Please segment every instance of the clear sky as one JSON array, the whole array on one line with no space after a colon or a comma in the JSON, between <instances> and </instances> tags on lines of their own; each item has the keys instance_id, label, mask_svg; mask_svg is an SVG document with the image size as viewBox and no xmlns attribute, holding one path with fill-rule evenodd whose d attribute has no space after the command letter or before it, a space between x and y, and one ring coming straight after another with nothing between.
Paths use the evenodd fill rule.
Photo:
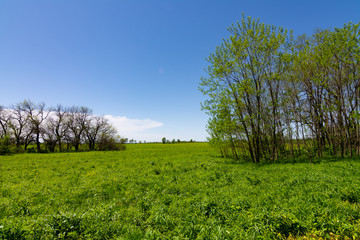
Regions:
<instances>
[{"instance_id":1,"label":"clear sky","mask_svg":"<svg viewBox=\"0 0 360 240\"><path fill-rule=\"evenodd\" d=\"M118 129L121 136L143 141L161 141L162 136L168 139L195 140L205 140L207 135L205 128L208 117L201 109L200 103L204 98L198 88L201 76L206 76L204 69L208 66L205 58L228 36L227 27L241 19L242 13L257 19L264 23L283 27L294 31L294 35L311 34L314 29L339 27L348 22L360 23L360 0L324 1L313 1L286 0L282 1L202 0L129 0L125 1L119 0L0 0L0 105L8 106L26 99L36 102L44 102L49 106L60 104L67 106L75 105L90 107L96 115L106 115Z\"/></svg>"}]
</instances>

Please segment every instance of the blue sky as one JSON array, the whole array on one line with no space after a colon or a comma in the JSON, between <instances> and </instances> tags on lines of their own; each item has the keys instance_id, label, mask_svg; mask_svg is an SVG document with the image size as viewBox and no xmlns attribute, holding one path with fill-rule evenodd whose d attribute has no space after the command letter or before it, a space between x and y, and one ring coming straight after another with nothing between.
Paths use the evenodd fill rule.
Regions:
<instances>
[{"instance_id":1,"label":"blue sky","mask_svg":"<svg viewBox=\"0 0 360 240\"><path fill-rule=\"evenodd\" d=\"M317 28L328 28L339 27L351 21L355 23L360 22L360 1L294 1L240 1L151 0L144 1L86 0L22 0L0 0L0 105L8 106L26 99L36 102L44 102L49 106L60 104L67 106L75 105L90 107L96 115L107 115L123 136L143 141L161 141L161 138L188 140L205 140L207 135L205 128L208 117L200 108L200 102L205 99L198 90L200 76L207 76L204 70L207 66L206 58L224 38L228 37L227 27L241 19L242 13L253 18L259 18L261 22L294 30L294 36L305 33L310 34Z\"/></svg>"}]
</instances>

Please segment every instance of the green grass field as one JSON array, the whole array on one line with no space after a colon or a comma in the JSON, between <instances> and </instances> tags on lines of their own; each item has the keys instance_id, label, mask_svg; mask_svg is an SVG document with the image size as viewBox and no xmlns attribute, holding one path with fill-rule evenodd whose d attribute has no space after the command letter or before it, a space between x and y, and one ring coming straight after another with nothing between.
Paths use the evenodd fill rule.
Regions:
<instances>
[{"instance_id":1,"label":"green grass field","mask_svg":"<svg viewBox=\"0 0 360 240\"><path fill-rule=\"evenodd\" d=\"M129 144L126 151L41 154L22 154L0 157L1 172L0 227L0 239L179 239L254 239L319 238L360 239L360 160L322 161L311 165L307 163L285 164L257 164L237 162L220 158L204 143L187 144Z\"/></svg>"}]
</instances>

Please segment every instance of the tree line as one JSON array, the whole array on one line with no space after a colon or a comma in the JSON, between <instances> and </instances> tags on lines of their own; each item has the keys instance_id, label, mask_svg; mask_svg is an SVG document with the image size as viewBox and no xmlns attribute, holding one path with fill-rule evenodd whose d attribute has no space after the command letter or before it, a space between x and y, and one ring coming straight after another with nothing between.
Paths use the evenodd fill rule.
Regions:
<instances>
[{"instance_id":1,"label":"tree line","mask_svg":"<svg viewBox=\"0 0 360 240\"><path fill-rule=\"evenodd\" d=\"M172 143L172 144L177 143L191 143L196 142L192 139L191 139L188 141L182 141L179 139L176 140L174 139L173 138L171 142L168 138L167 140L166 137L163 137L161 141L163 144L167 144Z\"/></svg>"},{"instance_id":2,"label":"tree line","mask_svg":"<svg viewBox=\"0 0 360 240\"><path fill-rule=\"evenodd\" d=\"M95 116L90 108L76 106L66 107L62 105L58 105L55 107L46 108L45 103L35 103L29 100L26 100L7 107L0 106L0 152L4 153L13 152L21 152L30 151L43 152L93 150L119 150L124 149L124 144L127 140L117 135L116 129L102 116Z\"/></svg>"},{"instance_id":3,"label":"tree line","mask_svg":"<svg viewBox=\"0 0 360 240\"><path fill-rule=\"evenodd\" d=\"M360 73L360 35L359 24L347 23L343 27L330 30L316 30L312 36L301 35L294 39L292 32L280 27L260 23L258 19L247 18L243 16L242 20L228 29L231 35L208 57L207 77L201 78L200 89L208 99L202 103L202 107L210 116L207 127L210 143L219 148L223 157L243 158L253 162L268 161L275 161L281 158L296 158L305 154L310 157L327 155L344 157L360 155L360 110L359 101Z\"/></svg>"}]
</instances>

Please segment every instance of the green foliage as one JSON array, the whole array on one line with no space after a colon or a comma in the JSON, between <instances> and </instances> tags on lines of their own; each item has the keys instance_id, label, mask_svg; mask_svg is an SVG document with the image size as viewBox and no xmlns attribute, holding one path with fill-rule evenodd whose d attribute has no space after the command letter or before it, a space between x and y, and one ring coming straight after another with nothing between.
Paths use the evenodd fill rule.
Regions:
<instances>
[{"instance_id":1,"label":"green foliage","mask_svg":"<svg viewBox=\"0 0 360 240\"><path fill-rule=\"evenodd\" d=\"M321 157L328 154L342 157L360 155L360 124L358 116L360 106L359 102L360 52L360 24L349 23L333 30L318 30L310 37L303 35L294 40L291 33L280 27L260 23L258 19L243 16L242 20L229 27L230 37L224 40L207 59L209 65L206 72L207 76L201 79L200 90L207 98L202 104L202 109L206 111L210 117L207 128L210 136L209 141L220 150L223 157L239 158L251 160L252 162L277 161L282 158L297 158L304 152L309 156L310 160L316 156ZM304 140L309 140L310 146ZM305 145L303 150L301 144Z\"/></svg>"},{"instance_id":2,"label":"green foliage","mask_svg":"<svg viewBox=\"0 0 360 240\"><path fill-rule=\"evenodd\" d=\"M118 137L118 139L117 139L110 135L104 134L102 134L99 139L97 145L99 150L102 151L114 151L125 150L126 148L125 144L124 146L125 140Z\"/></svg>"},{"instance_id":3,"label":"green foliage","mask_svg":"<svg viewBox=\"0 0 360 240\"><path fill-rule=\"evenodd\" d=\"M294 164L254 164L241 161L223 160L205 143L185 143L181 144L128 144L127 151L38 154L22 154L0 157L2 184L0 202L0 239L256 239L284 239L288 238L311 239L359 239L360 194L358 190L360 170L360 163L357 159L338 161L334 159L320 159L311 165L307 162Z\"/></svg>"},{"instance_id":4,"label":"green foliage","mask_svg":"<svg viewBox=\"0 0 360 240\"><path fill-rule=\"evenodd\" d=\"M231 34L208 58L209 66L207 70L208 77L201 80L200 90L210 98L201 105L210 116L208 131L214 145L218 144L223 156L230 156L236 158L242 157L249 158L254 162L258 162L263 159L276 159L282 144L278 136L282 131L279 125L281 113L280 106L282 102L281 89L283 79L291 61L291 57L288 53L291 45L291 36L286 29L260 23L252 18L243 16L242 20L228 29Z\"/></svg>"},{"instance_id":5,"label":"green foliage","mask_svg":"<svg viewBox=\"0 0 360 240\"><path fill-rule=\"evenodd\" d=\"M9 141L9 137L6 135L2 138L0 138L0 155L3 155L10 154L10 149L9 145L10 145Z\"/></svg>"},{"instance_id":6,"label":"green foliage","mask_svg":"<svg viewBox=\"0 0 360 240\"><path fill-rule=\"evenodd\" d=\"M81 225L82 219L83 218L79 217L75 214L70 215L70 216L63 215L59 214L61 215L53 215L49 220L49 225L52 230L53 237L59 239L78 239L80 235L81 236L84 231L84 226Z\"/></svg>"}]
</instances>

